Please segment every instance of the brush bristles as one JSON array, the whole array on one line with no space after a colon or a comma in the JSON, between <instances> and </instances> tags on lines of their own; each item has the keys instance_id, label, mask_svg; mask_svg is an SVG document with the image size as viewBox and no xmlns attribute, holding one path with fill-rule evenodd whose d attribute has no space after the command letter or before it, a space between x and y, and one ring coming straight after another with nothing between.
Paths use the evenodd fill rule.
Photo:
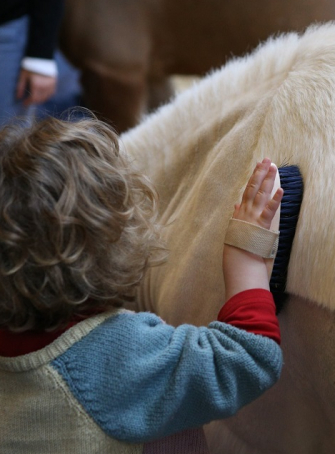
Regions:
<instances>
[{"instance_id":1,"label":"brush bristles","mask_svg":"<svg viewBox=\"0 0 335 454\"><path fill-rule=\"evenodd\" d=\"M281 310L287 296L285 292L288 267L292 245L298 220L303 194L303 180L298 166L292 165L278 168L281 182L281 185L284 190L284 196L281 204L280 223L279 227L280 233L278 250L274 265L270 283L270 289L274 297L278 313Z\"/></svg>"}]
</instances>

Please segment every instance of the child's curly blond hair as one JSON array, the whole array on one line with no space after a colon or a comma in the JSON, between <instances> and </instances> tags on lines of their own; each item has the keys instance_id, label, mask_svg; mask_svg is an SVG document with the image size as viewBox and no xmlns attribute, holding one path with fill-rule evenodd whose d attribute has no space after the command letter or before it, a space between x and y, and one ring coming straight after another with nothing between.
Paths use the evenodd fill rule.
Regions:
<instances>
[{"instance_id":1,"label":"child's curly blond hair","mask_svg":"<svg viewBox=\"0 0 335 454\"><path fill-rule=\"evenodd\" d=\"M15 125L5 127L0 133L0 326L14 330L41 329L54 329L64 326L71 318L122 304L142 278L147 267L155 262L164 249L160 241L156 220L156 208L157 196L149 181L133 169L131 163L119 153L118 138L110 127L94 118L84 119L74 123L49 118L28 128Z\"/></svg>"}]
</instances>

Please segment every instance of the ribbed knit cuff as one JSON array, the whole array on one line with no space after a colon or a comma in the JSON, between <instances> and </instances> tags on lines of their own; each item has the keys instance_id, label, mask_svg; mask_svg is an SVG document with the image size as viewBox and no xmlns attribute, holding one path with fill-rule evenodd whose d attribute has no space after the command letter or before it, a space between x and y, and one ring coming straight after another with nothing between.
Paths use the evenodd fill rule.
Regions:
<instances>
[{"instance_id":1,"label":"ribbed knit cuff","mask_svg":"<svg viewBox=\"0 0 335 454\"><path fill-rule=\"evenodd\" d=\"M249 332L269 337L280 344L280 333L278 320L276 316L276 310L273 297L270 291L263 289L251 289L239 293L235 295L227 301L220 311L218 316L218 320Z\"/></svg>"}]
</instances>

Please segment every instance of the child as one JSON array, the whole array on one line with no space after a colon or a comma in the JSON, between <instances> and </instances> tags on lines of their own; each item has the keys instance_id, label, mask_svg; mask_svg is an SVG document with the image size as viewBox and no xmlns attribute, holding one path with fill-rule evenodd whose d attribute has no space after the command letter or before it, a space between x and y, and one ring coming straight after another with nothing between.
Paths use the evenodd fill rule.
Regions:
<instances>
[{"instance_id":1,"label":"child","mask_svg":"<svg viewBox=\"0 0 335 454\"><path fill-rule=\"evenodd\" d=\"M259 396L278 380L282 363L278 326L264 258L239 248L251 246L242 243L238 233L247 229L247 239L260 232L260 239L277 235L268 230L281 201L283 191L279 188L272 200L270 196L276 173L268 158L257 165L231 222L223 255L223 270L228 300L216 320L207 327L184 325L174 328L152 313L134 313L120 308L141 280L146 268L161 259L164 252L156 222L156 195L147 179L133 170L131 164L119 153L117 138L108 126L94 119L87 119L74 123L48 119L29 128L7 127L0 132L0 391L1 406L0 443L1 452L22 453L109 453L207 452L199 427L211 420L228 417ZM264 251L263 257L273 257L275 253Z\"/></svg>"}]
</instances>

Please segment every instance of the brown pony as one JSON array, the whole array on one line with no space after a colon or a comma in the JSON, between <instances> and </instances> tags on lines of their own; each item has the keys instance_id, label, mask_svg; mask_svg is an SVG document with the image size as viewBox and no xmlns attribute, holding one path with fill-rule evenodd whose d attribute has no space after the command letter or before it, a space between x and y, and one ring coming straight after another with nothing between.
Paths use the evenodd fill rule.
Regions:
<instances>
[{"instance_id":1,"label":"brown pony","mask_svg":"<svg viewBox=\"0 0 335 454\"><path fill-rule=\"evenodd\" d=\"M335 19L335 3L330 0L93 0L67 0L61 41L65 53L82 72L82 81L87 105L112 122L119 133L133 126L140 120L142 114L167 101L173 94L169 75L202 75L226 62L229 57L241 55L251 50L270 35L280 32L295 30L301 31L311 23Z\"/></svg>"}]
</instances>

